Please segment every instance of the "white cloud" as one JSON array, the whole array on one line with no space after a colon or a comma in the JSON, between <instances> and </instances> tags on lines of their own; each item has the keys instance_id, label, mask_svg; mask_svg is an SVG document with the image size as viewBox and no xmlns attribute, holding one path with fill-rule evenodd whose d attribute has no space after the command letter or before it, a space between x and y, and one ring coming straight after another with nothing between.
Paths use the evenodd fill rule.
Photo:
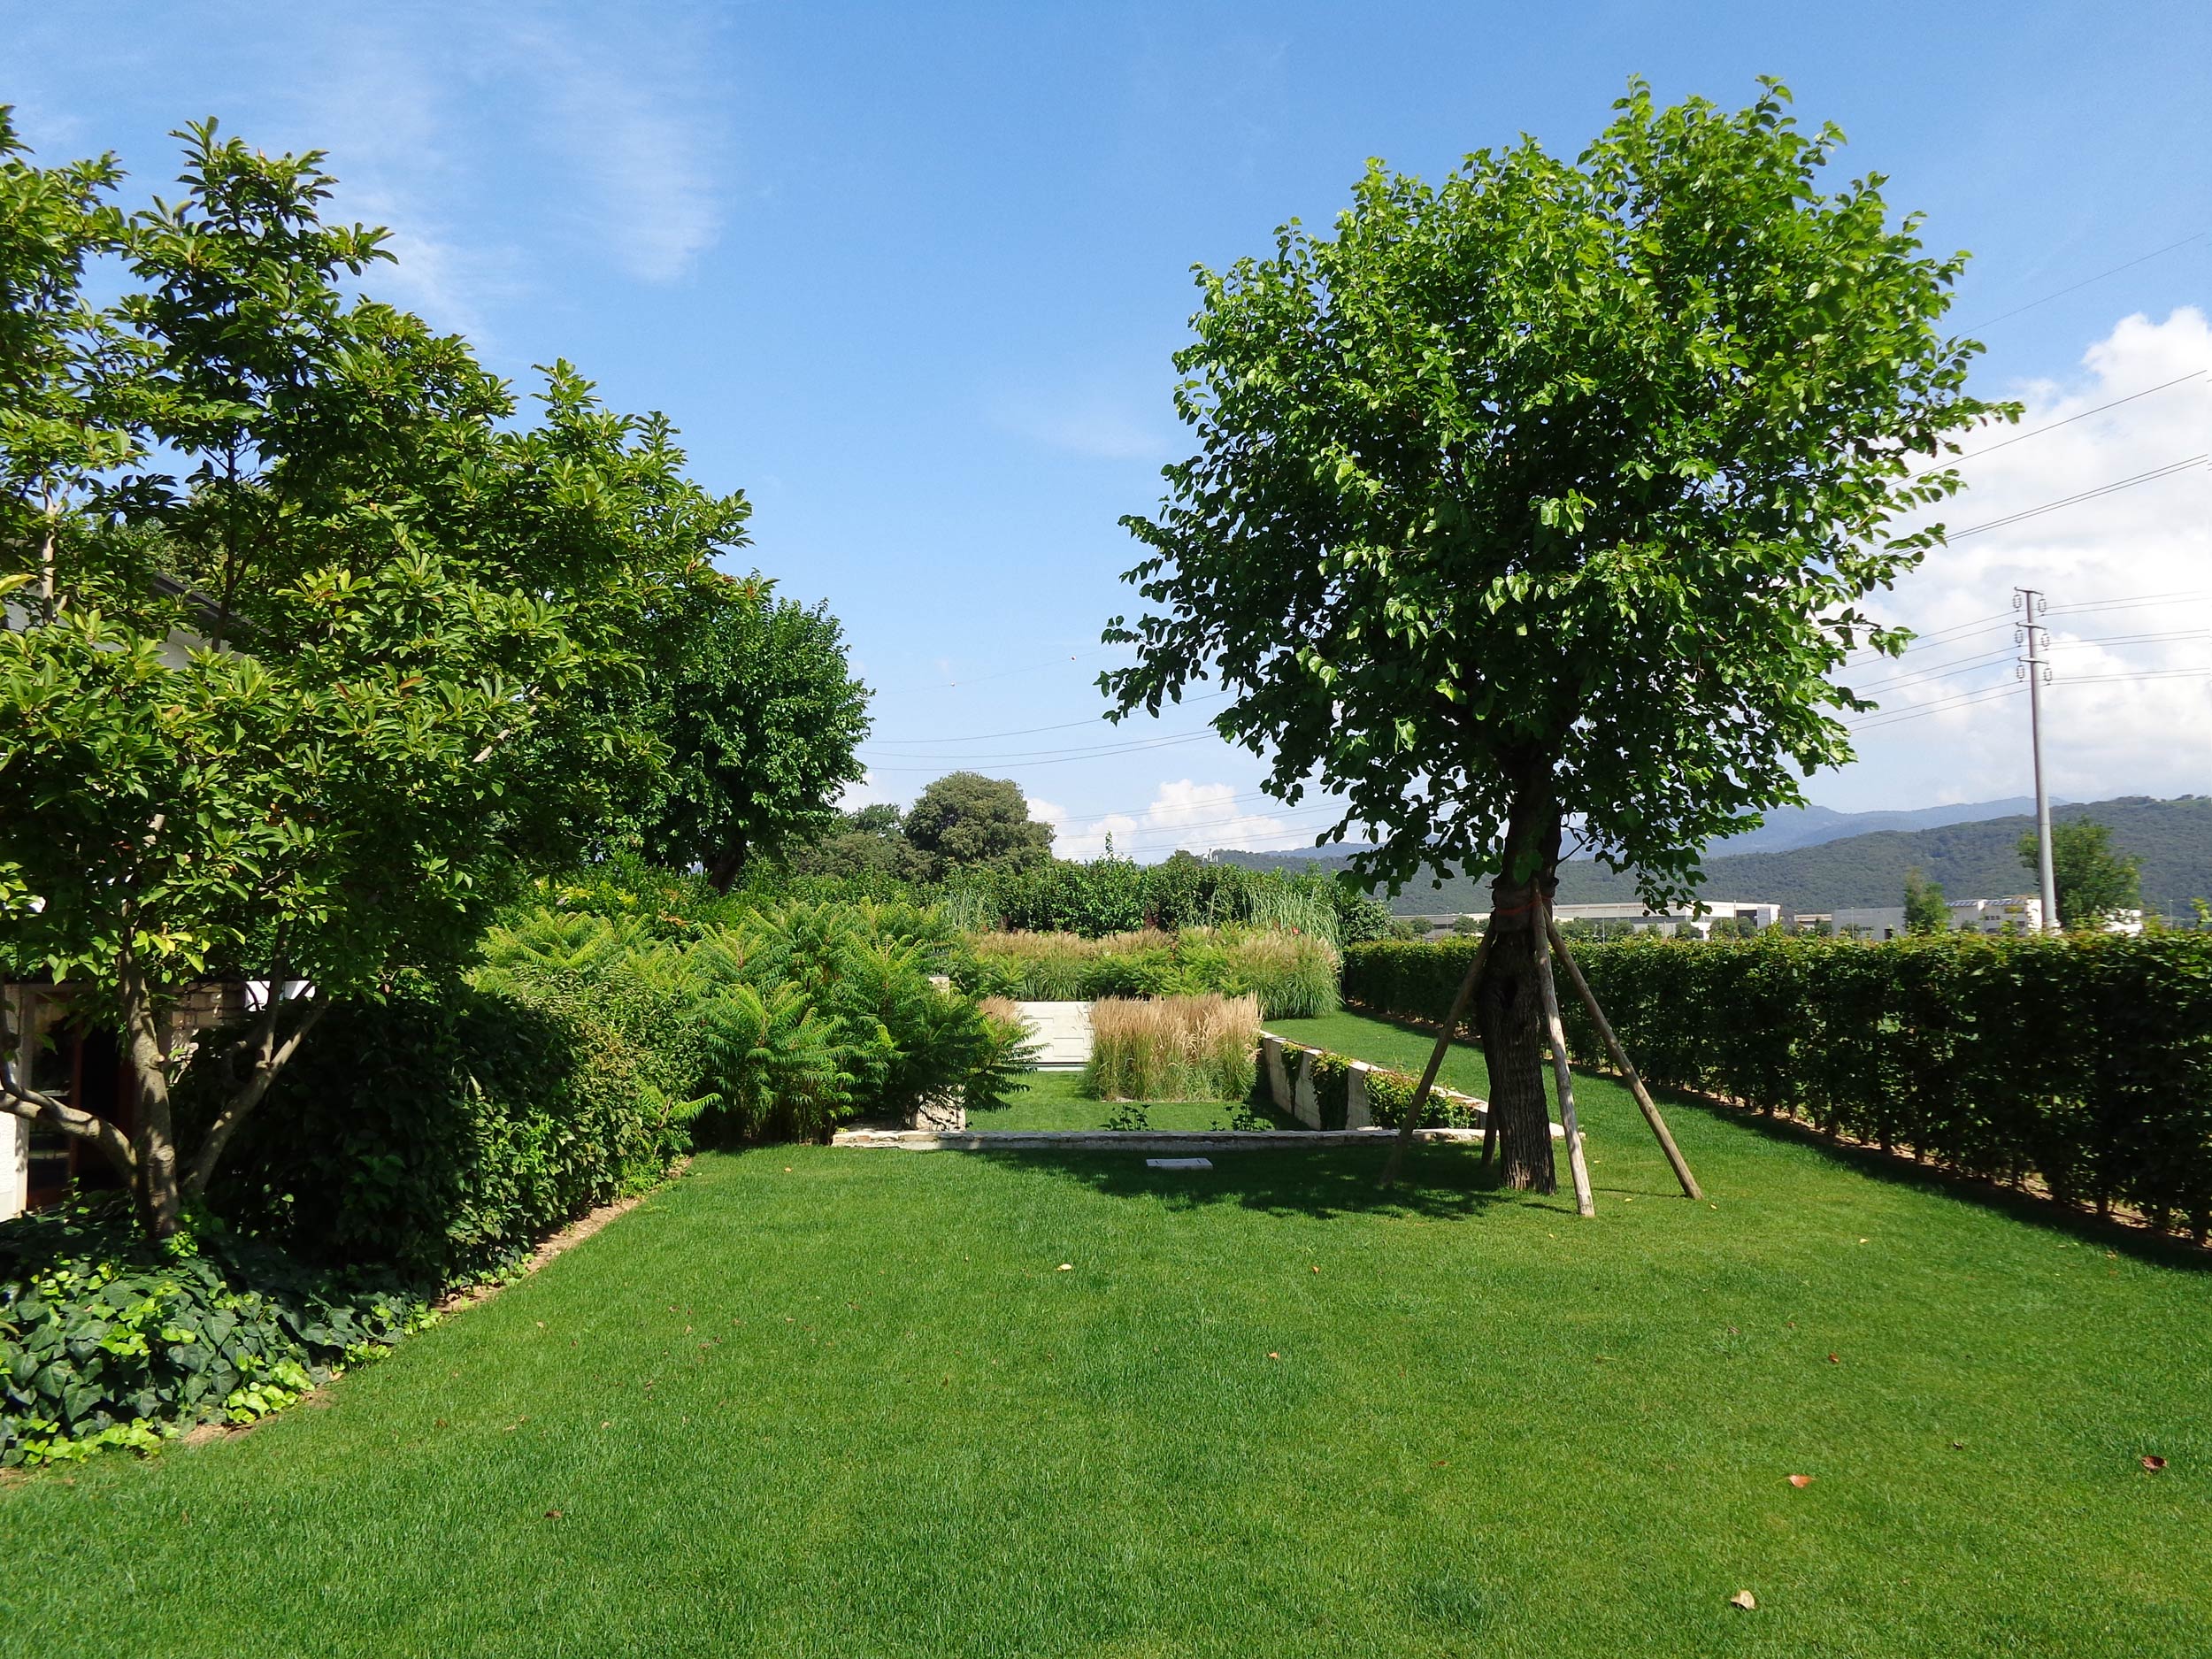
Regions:
<instances>
[{"instance_id":1,"label":"white cloud","mask_svg":"<svg viewBox=\"0 0 2212 1659\"><path fill-rule=\"evenodd\" d=\"M1249 810L1250 798L1228 783L1201 783L1187 779L1159 783L1154 798L1140 816L1120 811L1079 819L1061 805L1031 796L1028 803L1033 818L1055 826L1054 851L1062 857L1085 859L1103 856L1110 835L1114 854L1152 863L1179 849L1202 853L1216 849L1279 850L1311 845L1313 828L1291 826L1281 818ZM1316 815L1309 807L1300 814L1310 818Z\"/></svg>"},{"instance_id":2,"label":"white cloud","mask_svg":"<svg viewBox=\"0 0 2212 1659\"><path fill-rule=\"evenodd\" d=\"M682 278L718 236L723 194L717 180L722 144L706 88L697 82L695 65L701 57L681 35L658 25L643 29L626 23L601 29L587 39L570 30L542 29L520 33L515 40L518 62L547 104L548 134L583 183L588 230L616 265L643 282L664 283Z\"/></svg>"},{"instance_id":3,"label":"white cloud","mask_svg":"<svg viewBox=\"0 0 2212 1659\"><path fill-rule=\"evenodd\" d=\"M2010 393L2026 405L2017 427L1989 429L1964 442L1966 489L1940 512L1955 540L1886 597L1885 612L1925 636L1956 629L1951 639L1923 644L1898 661L1863 664L1845 679L1898 714L1987 691L1989 698L1859 731L1860 763L1809 787L1824 804L1859 809L1984 799L2025 793L2031 782L2025 697L2017 689L2008 618L2013 588L2033 587L2048 595L2054 679L2045 694L2047 776L2054 795L2078 800L2212 791L2212 476L2201 459L2168 476L2002 526L1999 520L2212 451L2212 329L2200 310L2182 308L2162 321L2131 315L2085 352L2080 377L2027 383ZM2154 388L2162 388L2094 415L2086 411Z\"/></svg>"}]
</instances>

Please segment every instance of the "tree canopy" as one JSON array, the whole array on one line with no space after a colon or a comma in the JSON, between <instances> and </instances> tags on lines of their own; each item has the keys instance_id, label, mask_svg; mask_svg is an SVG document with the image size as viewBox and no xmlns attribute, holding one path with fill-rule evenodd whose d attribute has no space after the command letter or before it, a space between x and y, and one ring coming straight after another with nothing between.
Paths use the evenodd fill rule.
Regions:
<instances>
[{"instance_id":1,"label":"tree canopy","mask_svg":"<svg viewBox=\"0 0 2212 1659\"><path fill-rule=\"evenodd\" d=\"M2046 924L2070 928L2093 928L2120 912L2142 909L2140 861L2115 849L2112 827L2095 819L2074 818L2052 824L2052 859L2059 915ZM2039 870L2039 842L2033 831L2021 837L2017 849L2022 864L2031 872Z\"/></svg>"},{"instance_id":2,"label":"tree canopy","mask_svg":"<svg viewBox=\"0 0 2212 1659\"><path fill-rule=\"evenodd\" d=\"M905 815L903 827L906 841L922 856L927 878L940 880L953 871L979 868L1021 868L1043 864L1049 856L1053 828L1031 818L1026 800L1017 783L963 771L938 779L926 787Z\"/></svg>"},{"instance_id":3,"label":"tree canopy","mask_svg":"<svg viewBox=\"0 0 2212 1659\"><path fill-rule=\"evenodd\" d=\"M643 811L643 844L649 856L675 868L702 865L718 887L726 891L749 858L818 835L837 820L837 796L865 774L856 750L868 733L867 689L851 674L840 623L820 604L811 607L776 596L774 583L756 572L744 581L703 581L687 595L672 661L649 687L648 720L669 748L669 759Z\"/></svg>"},{"instance_id":4,"label":"tree canopy","mask_svg":"<svg viewBox=\"0 0 2212 1659\"><path fill-rule=\"evenodd\" d=\"M99 1141L165 1232L331 999L380 994L405 971L451 965L472 949L485 910L524 870L572 859L647 787L664 750L607 687L641 687L665 625L743 525L743 503L693 485L666 420L616 414L564 363L547 369L534 420L457 339L342 286L388 256L381 231L321 220L333 184L316 154L267 157L204 124L187 132L184 193L125 216L104 200L121 177L111 160L42 170L0 125L0 577L11 610L0 639L0 896L10 967L65 981L80 1015L123 1032L137 1120L131 1136L31 1089L1 1033L0 1107ZM276 987L227 1051L200 1048L173 1011L195 985L243 978ZM225 1079L197 1146L177 1144L170 1093L188 1064ZM123 290L110 305L87 298L88 263Z\"/></svg>"},{"instance_id":5,"label":"tree canopy","mask_svg":"<svg viewBox=\"0 0 2212 1659\"><path fill-rule=\"evenodd\" d=\"M1893 222L1876 175L1824 188L1840 133L1801 130L1778 83L1734 114L1698 99L1663 110L1634 81L1611 124L1571 163L1529 141L1474 154L1438 187L1372 165L1328 238L1286 225L1271 256L1198 274L1202 298L1176 398L1199 452L1165 470L1169 498L1156 516L1124 519L1146 551L1128 575L1150 609L1105 631L1139 660L1102 678L1118 718L1158 710L1199 680L1217 679L1230 695L1215 727L1272 762L1266 788L1288 802L1316 787L1344 803L1329 840L1366 825L1382 842L1355 862L1396 886L1425 868L1496 872L1494 942L1479 1002L1511 1179L1550 1186L1537 1063L1531 908L1550 891L1564 826L1656 905L1694 891L1701 845L1761 809L1801 800L1799 780L1852 753L1835 711L1867 708L1842 672L1855 651L1895 652L1907 635L1877 625L1861 604L1941 541L1939 526L1900 534L1893 521L1954 492L1956 474L1930 463L1961 429L2003 411L1965 393L1974 344L1937 329L1963 258L1925 256L1910 217Z\"/></svg>"}]
</instances>

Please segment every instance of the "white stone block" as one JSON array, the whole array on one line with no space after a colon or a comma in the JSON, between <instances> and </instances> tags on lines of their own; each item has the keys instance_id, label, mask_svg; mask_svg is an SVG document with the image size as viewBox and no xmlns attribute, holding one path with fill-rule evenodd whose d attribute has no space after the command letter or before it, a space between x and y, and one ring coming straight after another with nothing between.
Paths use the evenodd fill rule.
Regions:
<instances>
[{"instance_id":1,"label":"white stone block","mask_svg":"<svg viewBox=\"0 0 2212 1659\"><path fill-rule=\"evenodd\" d=\"M1302 1051L1292 1100L1291 1114L1309 1129L1321 1128L1321 1117L1315 1089L1313 1071L1315 1056L1311 1050Z\"/></svg>"},{"instance_id":2,"label":"white stone block","mask_svg":"<svg viewBox=\"0 0 2212 1659\"><path fill-rule=\"evenodd\" d=\"M1350 1064L1347 1084L1347 1110L1344 1128L1350 1130L1372 1126L1373 1122L1368 1093L1369 1063L1353 1060Z\"/></svg>"},{"instance_id":3,"label":"white stone block","mask_svg":"<svg viewBox=\"0 0 2212 1659\"><path fill-rule=\"evenodd\" d=\"M1285 1066L1283 1041L1275 1035L1263 1033L1261 1040L1263 1062L1272 1102L1277 1110L1286 1115L1293 1110L1292 1087Z\"/></svg>"}]
</instances>

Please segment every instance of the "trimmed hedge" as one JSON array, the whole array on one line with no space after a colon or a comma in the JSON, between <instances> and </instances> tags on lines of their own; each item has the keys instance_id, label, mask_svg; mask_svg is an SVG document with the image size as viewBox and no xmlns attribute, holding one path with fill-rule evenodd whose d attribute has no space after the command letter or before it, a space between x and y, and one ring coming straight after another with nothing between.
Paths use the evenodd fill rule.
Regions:
<instances>
[{"instance_id":1,"label":"trimmed hedge","mask_svg":"<svg viewBox=\"0 0 2212 1659\"><path fill-rule=\"evenodd\" d=\"M2193 933L2139 935L1941 936L1875 943L1770 935L1754 941L1700 942L1652 939L1577 945L1574 953L1639 1069L1653 1082L1720 1095L2000 1182L2039 1181L2059 1201L2107 1211L2125 1204L2162 1229L2180 1224L2202 1242L2212 1230L2212 936ZM1346 998L1374 1011L1432 1021L1442 1018L1477 941L1382 942L1347 949ZM1571 1047L1594 1060L1601 1055L1595 1034L1571 995L1564 1008Z\"/></svg>"},{"instance_id":2,"label":"trimmed hedge","mask_svg":"<svg viewBox=\"0 0 2212 1659\"><path fill-rule=\"evenodd\" d=\"M433 1288L500 1269L571 1219L659 1179L688 1140L680 1110L654 1081L662 1059L578 999L551 995L531 999L457 987L395 995L385 1002L334 1007L240 1133L208 1196L217 1214L311 1262L391 1268L407 1282Z\"/></svg>"}]
</instances>

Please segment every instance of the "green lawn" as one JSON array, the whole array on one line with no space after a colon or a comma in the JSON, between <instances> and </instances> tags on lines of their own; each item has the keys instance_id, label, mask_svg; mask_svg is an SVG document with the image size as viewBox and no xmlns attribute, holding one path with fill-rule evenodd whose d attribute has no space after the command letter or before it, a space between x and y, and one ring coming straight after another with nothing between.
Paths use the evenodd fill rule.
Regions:
<instances>
[{"instance_id":1,"label":"green lawn","mask_svg":"<svg viewBox=\"0 0 2212 1659\"><path fill-rule=\"evenodd\" d=\"M1079 1130L1104 1128L1117 1110L1116 1105L1083 1095L1079 1091L1080 1073L1071 1072L1033 1072L1026 1086L1002 1109L970 1112L969 1127L979 1130ZM1230 1127L1239 1105L1226 1102L1148 1102L1143 1106L1150 1127L1157 1130L1195 1131ZM1286 1125L1289 1120L1270 1111L1262 1115Z\"/></svg>"},{"instance_id":2,"label":"green lawn","mask_svg":"<svg viewBox=\"0 0 2212 1659\"><path fill-rule=\"evenodd\" d=\"M1624 1095L1594 1079L1583 1086L1601 1213L1490 1190L1464 1148L1422 1148L1410 1190L1375 1194L1381 1149L1217 1155L1210 1172L1151 1171L1138 1155L980 1155L794 1148L718 1156L541 1271L249 1435L138 1463L122 1455L0 1486L0 1650L44 1655L2201 1655L2212 1611L2212 1276L2013 1216L1688 1106L1672 1121L1715 1203L1681 1201Z\"/></svg>"}]
</instances>

